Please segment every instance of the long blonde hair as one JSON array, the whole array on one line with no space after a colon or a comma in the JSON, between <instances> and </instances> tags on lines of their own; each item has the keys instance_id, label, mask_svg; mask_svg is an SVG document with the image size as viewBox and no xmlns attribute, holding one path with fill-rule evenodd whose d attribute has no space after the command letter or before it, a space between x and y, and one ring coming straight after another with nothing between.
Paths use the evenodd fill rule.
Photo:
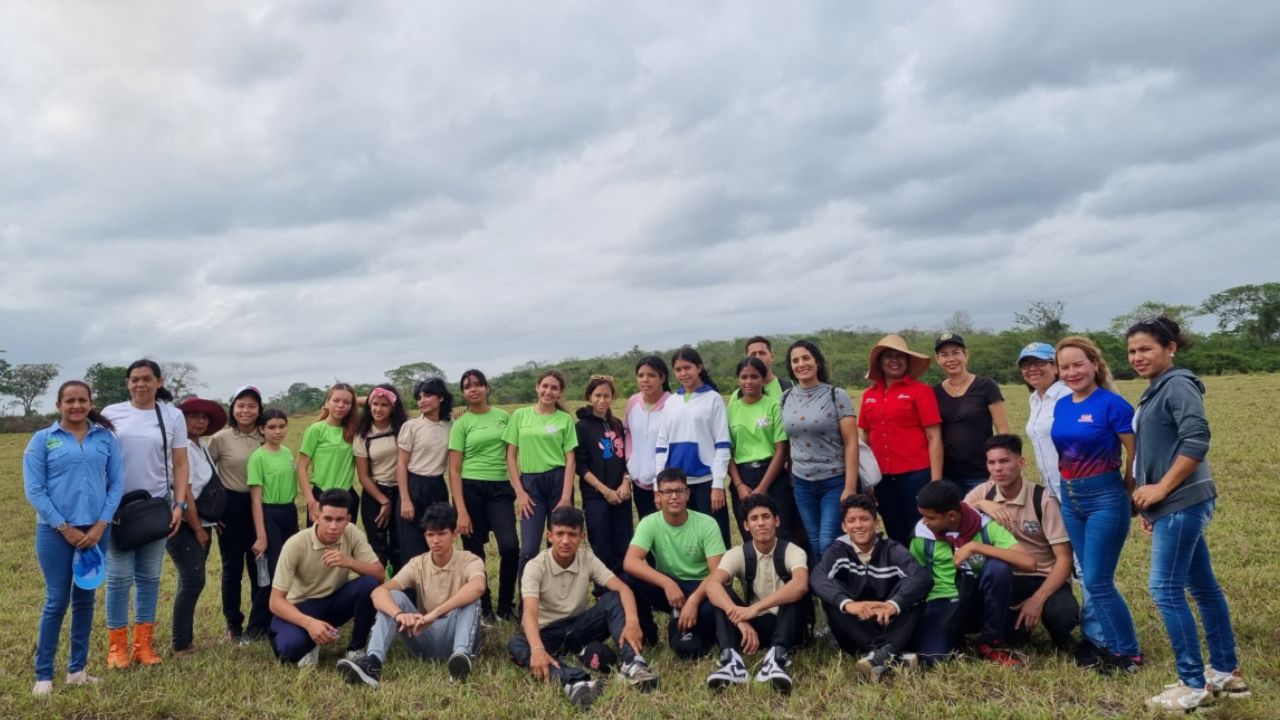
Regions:
<instances>
[{"instance_id":1,"label":"long blonde hair","mask_svg":"<svg viewBox=\"0 0 1280 720\"><path fill-rule=\"evenodd\" d=\"M1088 360L1097 366L1095 377L1096 384L1112 392L1116 391L1110 369L1099 347L1089 338L1081 336L1068 336L1058 342L1055 349L1055 360L1062 350L1066 348L1075 348L1083 352Z\"/></svg>"}]
</instances>

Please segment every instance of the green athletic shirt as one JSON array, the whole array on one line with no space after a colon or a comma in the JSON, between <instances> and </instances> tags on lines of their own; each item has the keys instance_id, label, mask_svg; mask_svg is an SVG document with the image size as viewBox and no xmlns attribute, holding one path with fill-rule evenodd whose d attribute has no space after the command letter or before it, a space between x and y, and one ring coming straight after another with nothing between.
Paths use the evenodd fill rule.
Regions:
<instances>
[{"instance_id":1,"label":"green athletic shirt","mask_svg":"<svg viewBox=\"0 0 1280 720\"><path fill-rule=\"evenodd\" d=\"M448 450L462 453L461 477L466 479L488 481L508 481L506 461L506 445L503 441L503 435L509 423L510 415L500 408L492 407L486 413L479 414L469 411L453 422L449 435Z\"/></svg>"},{"instance_id":2,"label":"green athletic shirt","mask_svg":"<svg viewBox=\"0 0 1280 720\"><path fill-rule=\"evenodd\" d=\"M958 598L956 583L957 569L953 562L953 554L950 544L943 540L936 540L934 544L933 586L925 602L941 598ZM992 547L1007 549L1017 545L1016 539L1010 532L994 521L989 521L986 526ZM924 549L926 540L920 537L913 537L910 542L910 553L921 566L927 566ZM965 563L978 573L986 557L974 555ZM978 542L982 542L981 533L974 537Z\"/></svg>"},{"instance_id":3,"label":"green athletic shirt","mask_svg":"<svg viewBox=\"0 0 1280 720\"><path fill-rule=\"evenodd\" d=\"M330 425L325 421L319 421L310 425L305 431L299 453L312 459L309 471L310 481L314 491L333 489L350 490L355 484L355 464L352 444L343 439L343 427Z\"/></svg>"},{"instance_id":4,"label":"green athletic shirt","mask_svg":"<svg viewBox=\"0 0 1280 720\"><path fill-rule=\"evenodd\" d=\"M262 503L267 504L293 504L297 494L296 465L292 451L288 447L282 446L278 452L269 451L266 447L260 447L250 455L247 465L247 483L249 487L258 486L262 488Z\"/></svg>"},{"instance_id":5,"label":"green athletic shirt","mask_svg":"<svg viewBox=\"0 0 1280 720\"><path fill-rule=\"evenodd\" d=\"M711 516L690 510L686 522L679 526L668 525L661 512L653 513L640 520L630 543L654 554L656 570L679 580L701 580L709 574L708 557L724 556L725 548L718 524Z\"/></svg>"},{"instance_id":6,"label":"green athletic shirt","mask_svg":"<svg viewBox=\"0 0 1280 720\"><path fill-rule=\"evenodd\" d=\"M566 454L572 453L578 444L575 420L567 412L557 409L550 415L539 415L534 407L524 407L513 411L502 438L506 444L515 446L518 450L518 465L521 473L541 473L566 466Z\"/></svg>"},{"instance_id":7,"label":"green athletic shirt","mask_svg":"<svg viewBox=\"0 0 1280 720\"><path fill-rule=\"evenodd\" d=\"M732 457L734 463L743 463L769 460L775 455L776 443L788 440L782 423L780 405L777 398L765 395L753 404L748 404L739 397L732 398L726 409L726 413L732 446Z\"/></svg>"}]
</instances>

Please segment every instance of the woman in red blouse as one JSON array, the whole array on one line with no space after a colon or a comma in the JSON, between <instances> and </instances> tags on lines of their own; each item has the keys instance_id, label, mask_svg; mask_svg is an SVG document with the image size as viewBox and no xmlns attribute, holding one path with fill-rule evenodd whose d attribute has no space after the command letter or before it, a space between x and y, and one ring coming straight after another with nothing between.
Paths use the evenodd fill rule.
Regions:
<instances>
[{"instance_id":1,"label":"woman in red blouse","mask_svg":"<svg viewBox=\"0 0 1280 720\"><path fill-rule=\"evenodd\" d=\"M883 475L875 493L887 536L906 545L919 518L915 496L928 482L942 479L943 459L940 413L933 388L917 380L927 369L931 361L927 355L911 351L902 337L890 334L881 339L869 352L867 378L876 382L862 394L858 426L875 456Z\"/></svg>"}]
</instances>

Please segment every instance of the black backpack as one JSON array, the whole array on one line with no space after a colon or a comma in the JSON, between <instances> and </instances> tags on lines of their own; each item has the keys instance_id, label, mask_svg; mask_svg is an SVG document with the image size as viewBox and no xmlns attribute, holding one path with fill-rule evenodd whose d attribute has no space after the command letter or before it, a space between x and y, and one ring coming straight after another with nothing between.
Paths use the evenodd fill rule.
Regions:
<instances>
[{"instance_id":1,"label":"black backpack","mask_svg":"<svg viewBox=\"0 0 1280 720\"><path fill-rule=\"evenodd\" d=\"M754 588L758 564L758 557L753 540L749 540L743 544L744 562L744 578L746 602L750 604L756 600ZM790 582L792 575L785 563L786 550L791 545L788 541L778 538L772 555L775 574L783 584Z\"/></svg>"}]
</instances>

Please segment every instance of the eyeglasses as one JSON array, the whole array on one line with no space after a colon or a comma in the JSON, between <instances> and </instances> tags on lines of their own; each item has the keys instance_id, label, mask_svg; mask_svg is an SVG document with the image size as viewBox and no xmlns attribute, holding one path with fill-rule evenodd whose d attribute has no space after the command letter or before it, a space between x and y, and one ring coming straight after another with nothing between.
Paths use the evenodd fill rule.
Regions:
<instances>
[{"instance_id":1,"label":"eyeglasses","mask_svg":"<svg viewBox=\"0 0 1280 720\"><path fill-rule=\"evenodd\" d=\"M610 383L614 382L614 378L610 375L596 374L590 376L589 381L593 381L602 380Z\"/></svg>"},{"instance_id":2,"label":"eyeglasses","mask_svg":"<svg viewBox=\"0 0 1280 720\"><path fill-rule=\"evenodd\" d=\"M679 488L677 489L655 490L655 494L667 497L678 497L689 492L688 488Z\"/></svg>"}]
</instances>

